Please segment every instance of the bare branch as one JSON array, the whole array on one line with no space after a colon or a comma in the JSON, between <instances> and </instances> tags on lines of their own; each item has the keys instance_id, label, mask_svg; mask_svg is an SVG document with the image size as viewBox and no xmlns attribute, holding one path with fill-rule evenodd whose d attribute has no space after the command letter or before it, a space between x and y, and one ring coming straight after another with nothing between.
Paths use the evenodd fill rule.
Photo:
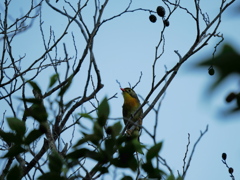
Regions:
<instances>
[{"instance_id":1,"label":"bare branch","mask_svg":"<svg viewBox=\"0 0 240 180\"><path fill-rule=\"evenodd\" d=\"M184 179L188 170L188 169L190 166L192 158L198 144L204 135L207 133L208 129L208 125L207 125L205 130L203 131L204 132L200 131L200 135L196 142L194 143L190 156L189 156L187 164L185 162L188 151L188 149L190 142L190 134L188 137L188 143L187 148L184 158L183 162L184 161L183 169L182 178Z\"/></svg>"}]
</instances>

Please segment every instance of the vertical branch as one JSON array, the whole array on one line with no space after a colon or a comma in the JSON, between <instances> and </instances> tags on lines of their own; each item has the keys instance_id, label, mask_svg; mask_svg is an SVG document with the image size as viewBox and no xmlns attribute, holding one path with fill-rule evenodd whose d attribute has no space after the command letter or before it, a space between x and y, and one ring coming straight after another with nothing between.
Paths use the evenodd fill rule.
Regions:
<instances>
[{"instance_id":1,"label":"vertical branch","mask_svg":"<svg viewBox=\"0 0 240 180\"><path fill-rule=\"evenodd\" d=\"M190 139L188 139L188 143L186 152L185 154L183 162L184 161L183 169L182 178L184 179L187 173L188 169L190 166L192 158L198 144L204 135L207 133L208 129L208 125L207 125L205 130L203 131L204 132L200 131L200 135L196 142L194 144L190 155L188 159L188 162L187 163L185 162L188 151L188 148L190 143ZM190 138L190 135L187 137Z\"/></svg>"},{"instance_id":2,"label":"vertical branch","mask_svg":"<svg viewBox=\"0 0 240 180\"><path fill-rule=\"evenodd\" d=\"M196 12L196 18L195 16L196 25L197 35L196 33L196 38L195 42L199 42L199 40L200 36L199 38L200 32L200 26L199 22L200 24L199 17L200 5L199 7L200 0L194 0Z\"/></svg>"}]
</instances>

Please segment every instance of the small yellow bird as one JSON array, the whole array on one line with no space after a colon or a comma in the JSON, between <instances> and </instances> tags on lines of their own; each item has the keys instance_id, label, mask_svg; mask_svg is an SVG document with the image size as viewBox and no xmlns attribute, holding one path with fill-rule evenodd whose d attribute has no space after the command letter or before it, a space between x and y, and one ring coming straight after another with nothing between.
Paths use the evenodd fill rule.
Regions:
<instances>
[{"instance_id":1,"label":"small yellow bird","mask_svg":"<svg viewBox=\"0 0 240 180\"><path fill-rule=\"evenodd\" d=\"M141 105L136 93L135 93L133 89L129 88L119 88L122 90L122 94L124 99L124 102L122 108L123 108L122 110L124 122L127 127L127 132L130 136L134 130L134 132L136 131L139 137L140 126L136 126L136 128L130 131L131 126L132 128L133 123L134 122L138 121L138 125L142 125L142 121L141 117L143 113L143 110L141 109L135 114L135 113ZM135 115L133 118L134 113ZM133 122L131 122L132 120Z\"/></svg>"}]
</instances>

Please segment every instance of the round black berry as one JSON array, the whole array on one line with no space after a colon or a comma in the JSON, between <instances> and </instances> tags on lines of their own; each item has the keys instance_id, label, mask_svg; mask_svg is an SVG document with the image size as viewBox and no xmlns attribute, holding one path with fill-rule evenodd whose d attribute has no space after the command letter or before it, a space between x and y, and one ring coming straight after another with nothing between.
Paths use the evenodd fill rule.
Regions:
<instances>
[{"instance_id":1,"label":"round black berry","mask_svg":"<svg viewBox=\"0 0 240 180\"><path fill-rule=\"evenodd\" d=\"M230 174L232 174L234 170L231 166L229 169L228 169Z\"/></svg>"},{"instance_id":2,"label":"round black berry","mask_svg":"<svg viewBox=\"0 0 240 180\"><path fill-rule=\"evenodd\" d=\"M226 153L222 153L222 159L225 160L227 159L227 154Z\"/></svg>"},{"instance_id":3,"label":"round black berry","mask_svg":"<svg viewBox=\"0 0 240 180\"><path fill-rule=\"evenodd\" d=\"M166 27L168 27L170 24L168 20L164 20L163 22Z\"/></svg>"},{"instance_id":4,"label":"round black berry","mask_svg":"<svg viewBox=\"0 0 240 180\"><path fill-rule=\"evenodd\" d=\"M151 15L150 14L149 19L152 23L154 23L158 20L157 19L155 15Z\"/></svg>"},{"instance_id":5,"label":"round black berry","mask_svg":"<svg viewBox=\"0 0 240 180\"><path fill-rule=\"evenodd\" d=\"M165 11L164 7L160 6L158 6L156 10L158 15L161 17L164 17L165 15Z\"/></svg>"},{"instance_id":6,"label":"round black berry","mask_svg":"<svg viewBox=\"0 0 240 180\"><path fill-rule=\"evenodd\" d=\"M215 74L215 69L214 71L213 67L210 67L208 70L209 75L211 75L211 76Z\"/></svg>"}]
</instances>

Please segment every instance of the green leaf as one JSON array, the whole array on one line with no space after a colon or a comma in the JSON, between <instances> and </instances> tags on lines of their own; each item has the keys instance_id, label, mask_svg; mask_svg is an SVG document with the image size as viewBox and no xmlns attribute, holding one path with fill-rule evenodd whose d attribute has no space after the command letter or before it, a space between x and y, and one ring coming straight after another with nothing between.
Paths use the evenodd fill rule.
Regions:
<instances>
[{"instance_id":1,"label":"green leaf","mask_svg":"<svg viewBox=\"0 0 240 180\"><path fill-rule=\"evenodd\" d=\"M160 151L162 146L162 142L161 142L159 143L158 143L151 147L148 151L146 156L147 162L150 162L153 158L158 156L159 151Z\"/></svg>"},{"instance_id":2,"label":"green leaf","mask_svg":"<svg viewBox=\"0 0 240 180\"><path fill-rule=\"evenodd\" d=\"M112 158L112 156L115 152L114 146L116 141L115 139L111 138L107 139L106 139L104 143L105 143L105 145L106 153L110 156L108 157Z\"/></svg>"},{"instance_id":3,"label":"green leaf","mask_svg":"<svg viewBox=\"0 0 240 180\"><path fill-rule=\"evenodd\" d=\"M91 136L89 135L87 136L85 136L85 137L80 139L73 147L76 148L76 147L81 145L88 141L89 141L89 137L88 136Z\"/></svg>"},{"instance_id":4,"label":"green leaf","mask_svg":"<svg viewBox=\"0 0 240 180\"><path fill-rule=\"evenodd\" d=\"M93 117L91 116L87 113L79 113L79 115L83 117L88 119L93 120Z\"/></svg>"},{"instance_id":5,"label":"green leaf","mask_svg":"<svg viewBox=\"0 0 240 180\"><path fill-rule=\"evenodd\" d=\"M130 176L125 176L120 180L132 180L134 179Z\"/></svg>"},{"instance_id":6,"label":"green leaf","mask_svg":"<svg viewBox=\"0 0 240 180\"><path fill-rule=\"evenodd\" d=\"M93 144L98 145L99 144L99 140L102 139L100 137L95 135L96 134L85 134L85 137L79 140L74 146L75 147L79 146L87 142L87 141L91 141Z\"/></svg>"},{"instance_id":7,"label":"green leaf","mask_svg":"<svg viewBox=\"0 0 240 180\"><path fill-rule=\"evenodd\" d=\"M120 122L115 123L113 126L108 127L109 129L107 130L109 130L108 134L112 135L114 137L118 136L120 133L122 129L122 126Z\"/></svg>"},{"instance_id":8,"label":"green leaf","mask_svg":"<svg viewBox=\"0 0 240 180\"><path fill-rule=\"evenodd\" d=\"M127 156L123 157L123 154L119 160L119 158L115 158L112 160L111 161L112 164L117 167L124 168L128 168L132 170L132 171L136 171L137 170L137 166L138 166L137 162L135 158L131 158Z\"/></svg>"},{"instance_id":9,"label":"green leaf","mask_svg":"<svg viewBox=\"0 0 240 180\"><path fill-rule=\"evenodd\" d=\"M108 171L108 167L102 167L102 166L98 168L102 175L103 174L110 172Z\"/></svg>"},{"instance_id":10,"label":"green leaf","mask_svg":"<svg viewBox=\"0 0 240 180\"><path fill-rule=\"evenodd\" d=\"M89 152L89 150L85 148L81 148L81 149L76 150L72 152L67 155L67 158L74 159L78 159L82 157L86 157L84 156L88 153L86 152Z\"/></svg>"},{"instance_id":11,"label":"green leaf","mask_svg":"<svg viewBox=\"0 0 240 180\"><path fill-rule=\"evenodd\" d=\"M61 176L59 176L61 175L55 172L49 172L47 173L46 173L42 175L39 177L38 176L38 180L65 180L67 179Z\"/></svg>"},{"instance_id":12,"label":"green leaf","mask_svg":"<svg viewBox=\"0 0 240 180\"><path fill-rule=\"evenodd\" d=\"M26 145L29 145L37 139L43 135L43 132L39 130L35 129L31 131L25 139L24 142Z\"/></svg>"},{"instance_id":13,"label":"green leaf","mask_svg":"<svg viewBox=\"0 0 240 180\"><path fill-rule=\"evenodd\" d=\"M36 83L33 81L28 81L28 85L29 83L33 89L33 92L38 94L38 96L42 96L42 94L41 90L37 84L38 83Z\"/></svg>"},{"instance_id":14,"label":"green leaf","mask_svg":"<svg viewBox=\"0 0 240 180\"><path fill-rule=\"evenodd\" d=\"M49 155L49 168L51 172L54 172L58 174L61 174L62 169L63 165L62 159L58 153L53 151L51 155Z\"/></svg>"},{"instance_id":15,"label":"green leaf","mask_svg":"<svg viewBox=\"0 0 240 180\"><path fill-rule=\"evenodd\" d=\"M103 135L103 127L101 126L96 122L94 124L93 131L95 136L98 137L99 140L102 139Z\"/></svg>"},{"instance_id":16,"label":"green leaf","mask_svg":"<svg viewBox=\"0 0 240 180\"><path fill-rule=\"evenodd\" d=\"M85 148L81 148L81 149L76 150L72 152L67 155L67 158L74 159L78 159L82 157L88 157L94 160L99 161L103 163L106 163L107 162L107 158L105 154L102 152L90 151L90 150Z\"/></svg>"},{"instance_id":17,"label":"green leaf","mask_svg":"<svg viewBox=\"0 0 240 180\"><path fill-rule=\"evenodd\" d=\"M178 180L182 180L184 179L180 176L179 176L175 179Z\"/></svg>"},{"instance_id":18,"label":"green leaf","mask_svg":"<svg viewBox=\"0 0 240 180\"><path fill-rule=\"evenodd\" d=\"M164 175L165 173L159 169L153 167L152 163L151 162L147 162L147 163L142 164L142 167L145 172L147 172L148 176L148 178L154 178L161 179L163 173Z\"/></svg>"},{"instance_id":19,"label":"green leaf","mask_svg":"<svg viewBox=\"0 0 240 180\"><path fill-rule=\"evenodd\" d=\"M16 118L7 118L7 121L10 128L14 131L15 131L18 136L23 137L26 131L25 122L20 120Z\"/></svg>"},{"instance_id":20,"label":"green leaf","mask_svg":"<svg viewBox=\"0 0 240 180\"><path fill-rule=\"evenodd\" d=\"M167 179L168 180L176 180L173 174L172 174L168 176Z\"/></svg>"},{"instance_id":21,"label":"green leaf","mask_svg":"<svg viewBox=\"0 0 240 180\"><path fill-rule=\"evenodd\" d=\"M143 170L149 174L154 172L154 169L151 162L147 162L143 164L142 165Z\"/></svg>"},{"instance_id":22,"label":"green leaf","mask_svg":"<svg viewBox=\"0 0 240 180\"><path fill-rule=\"evenodd\" d=\"M41 123L42 122L46 122L48 117L48 115L45 107L43 103L42 102L42 101L35 99L35 100L32 106L29 108L25 110L24 115L27 116L33 117L34 119Z\"/></svg>"},{"instance_id":23,"label":"green leaf","mask_svg":"<svg viewBox=\"0 0 240 180\"><path fill-rule=\"evenodd\" d=\"M142 150L143 147L144 149L145 145L142 145L137 138L136 138L132 140L132 142L136 150L136 152L141 153L139 154L144 154Z\"/></svg>"},{"instance_id":24,"label":"green leaf","mask_svg":"<svg viewBox=\"0 0 240 180\"><path fill-rule=\"evenodd\" d=\"M36 104L41 104L42 102L42 100L41 99L33 98L26 98L22 99L24 98L18 98L21 100L25 102Z\"/></svg>"},{"instance_id":25,"label":"green leaf","mask_svg":"<svg viewBox=\"0 0 240 180\"><path fill-rule=\"evenodd\" d=\"M57 81L59 76L58 74L55 74L51 76L50 79L50 80L49 84L48 89L52 87Z\"/></svg>"},{"instance_id":26,"label":"green leaf","mask_svg":"<svg viewBox=\"0 0 240 180\"><path fill-rule=\"evenodd\" d=\"M117 167L125 168L129 168L133 171L136 171L138 166L137 160L136 159L134 155L135 151L136 153L136 148L132 140L128 141L125 141L124 146L121 146L118 148L119 156L118 158L114 158L112 161L113 164Z\"/></svg>"},{"instance_id":27,"label":"green leaf","mask_svg":"<svg viewBox=\"0 0 240 180\"><path fill-rule=\"evenodd\" d=\"M66 92L69 88L72 82L72 80L74 76L72 75L71 75L68 80L68 81L65 86L63 86L58 94L58 96L62 97Z\"/></svg>"},{"instance_id":28,"label":"green leaf","mask_svg":"<svg viewBox=\"0 0 240 180\"><path fill-rule=\"evenodd\" d=\"M21 180L21 168L18 166L16 165L10 169L7 175L7 180Z\"/></svg>"},{"instance_id":29,"label":"green leaf","mask_svg":"<svg viewBox=\"0 0 240 180\"><path fill-rule=\"evenodd\" d=\"M107 98L104 98L102 102L100 104L98 108L98 120L97 118L98 123L100 126L104 126L106 123L106 119L107 121L110 111L110 110Z\"/></svg>"},{"instance_id":30,"label":"green leaf","mask_svg":"<svg viewBox=\"0 0 240 180\"><path fill-rule=\"evenodd\" d=\"M5 132L1 130L0 131L0 136L5 142L10 143L17 143L15 144L20 143L21 143L21 138L18 137L20 136L15 135L17 134Z\"/></svg>"},{"instance_id":31,"label":"green leaf","mask_svg":"<svg viewBox=\"0 0 240 180\"><path fill-rule=\"evenodd\" d=\"M125 142L129 139L129 137L124 135L121 135L117 137L116 141L116 145L119 147Z\"/></svg>"},{"instance_id":32,"label":"green leaf","mask_svg":"<svg viewBox=\"0 0 240 180\"><path fill-rule=\"evenodd\" d=\"M21 153L26 152L26 150L19 145L13 145L9 150L4 157L4 158L9 157L13 157L20 154Z\"/></svg>"}]
</instances>

